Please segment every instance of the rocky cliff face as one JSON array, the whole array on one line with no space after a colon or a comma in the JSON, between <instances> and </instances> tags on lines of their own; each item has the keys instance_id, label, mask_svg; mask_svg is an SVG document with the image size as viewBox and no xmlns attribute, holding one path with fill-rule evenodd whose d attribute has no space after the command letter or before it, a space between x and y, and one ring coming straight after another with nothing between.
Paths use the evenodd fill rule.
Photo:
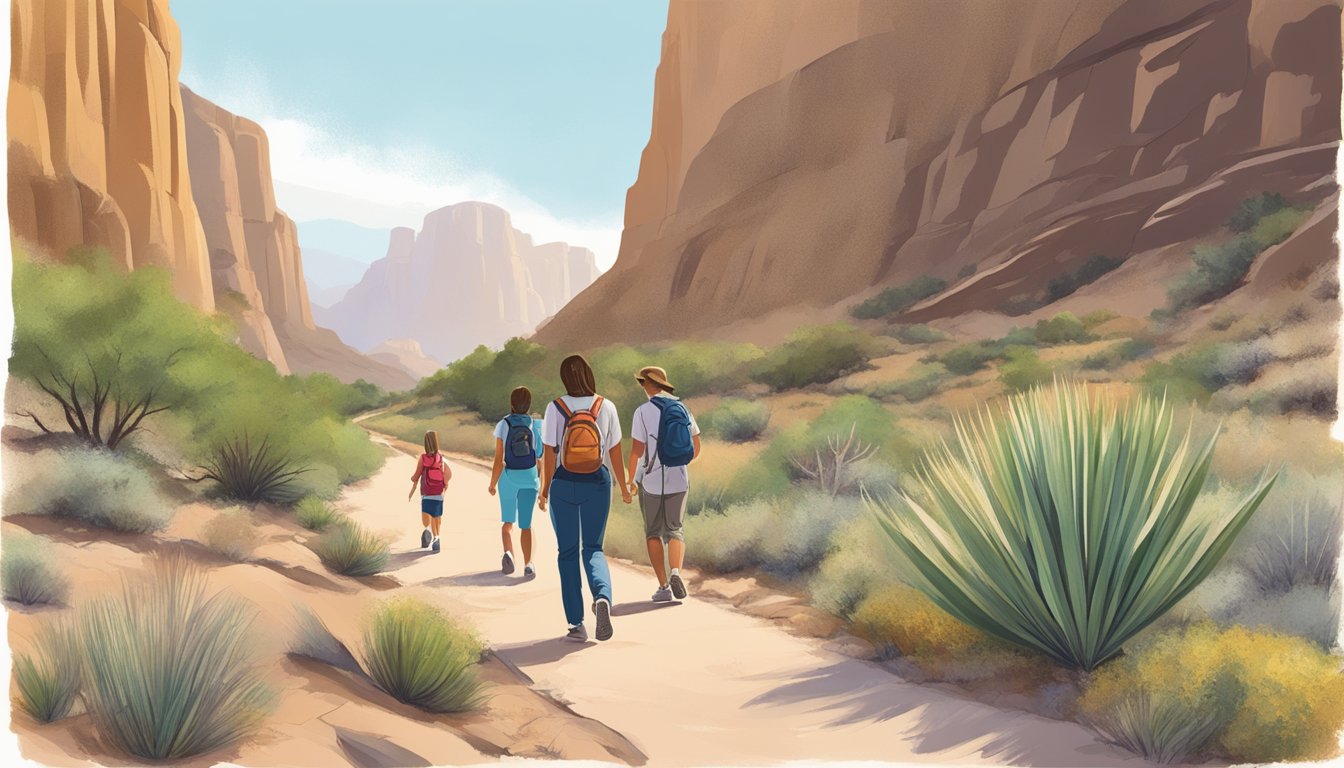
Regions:
<instances>
[{"instance_id":1,"label":"rocky cliff face","mask_svg":"<svg viewBox=\"0 0 1344 768\"><path fill-rule=\"evenodd\" d=\"M214 308L205 242L188 178L183 108L176 81L181 62L179 29L168 11L167 0L13 0L11 7L11 73L7 109L10 219L13 235L57 256L79 246L101 246L129 268L157 266L171 269L178 297L206 311Z\"/></svg>"},{"instance_id":2,"label":"rocky cliff face","mask_svg":"<svg viewBox=\"0 0 1344 768\"><path fill-rule=\"evenodd\" d=\"M795 304L829 305L881 285L931 273L952 286L910 313L920 319L1009 306L1094 253L1123 258L1213 231L1241 198L1264 190L1320 199L1328 192L1339 134L1340 14L1337 0L947 0L672 0L655 87L653 126L636 183L628 192L625 227L617 264L538 333L541 342L582 345L697 333Z\"/></svg>"},{"instance_id":3,"label":"rocky cliff face","mask_svg":"<svg viewBox=\"0 0 1344 768\"><path fill-rule=\"evenodd\" d=\"M347 292L345 298L320 314L323 322L333 327L346 342L367 351L390 339L408 339L418 342L425 355L442 362L453 361L480 344L497 345L514 336L525 335L590 284L597 274L593 252L561 243L534 245L530 236L513 228L509 214L497 206L470 201L427 213L420 232L400 227L391 232L387 255L371 265L361 281Z\"/></svg>"}]
</instances>

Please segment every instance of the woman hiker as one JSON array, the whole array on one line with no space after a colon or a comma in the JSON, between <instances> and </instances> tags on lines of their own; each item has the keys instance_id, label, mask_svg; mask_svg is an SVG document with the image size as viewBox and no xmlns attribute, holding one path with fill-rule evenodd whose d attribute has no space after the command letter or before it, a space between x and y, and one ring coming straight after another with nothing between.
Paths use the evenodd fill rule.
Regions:
<instances>
[{"instance_id":1,"label":"woman hiker","mask_svg":"<svg viewBox=\"0 0 1344 768\"><path fill-rule=\"evenodd\" d=\"M698 457L701 448L700 431L693 416L683 403L674 396L675 388L669 381L665 369L649 365L636 372L635 377L649 399L635 410L632 420L632 446L629 464L633 469L632 487L636 485L644 524L647 550L659 585L652 598L655 603L687 598L687 591L680 573L685 553L683 526L685 504L689 486L688 463Z\"/></svg>"},{"instance_id":2,"label":"woman hiker","mask_svg":"<svg viewBox=\"0 0 1344 768\"><path fill-rule=\"evenodd\" d=\"M435 554L440 551L440 529L443 510L443 494L451 477L451 470L440 453L437 432L429 431L424 434L424 451L411 478L411 486L408 501L413 498L418 485L421 495L421 519L424 527L420 543L421 548L430 547Z\"/></svg>"},{"instance_id":3,"label":"woman hiker","mask_svg":"<svg viewBox=\"0 0 1344 768\"><path fill-rule=\"evenodd\" d=\"M519 528L525 578L535 577L535 570L532 561L532 517L540 486L537 461L542 452L541 430L542 422L529 414L533 395L527 387L517 387L510 393L510 413L495 426L495 454L488 492L493 496L498 494L501 510L501 534L504 551L501 567L505 575L515 572L511 531L516 523Z\"/></svg>"},{"instance_id":4,"label":"woman hiker","mask_svg":"<svg viewBox=\"0 0 1344 768\"><path fill-rule=\"evenodd\" d=\"M622 434L616 406L597 394L593 370L582 356L572 355L561 361L560 376L567 394L552 402L546 409L543 424L544 451L542 485L539 504L543 511L551 501L550 515L556 533L562 602L569 629L566 637L576 642L588 641L580 576L585 572L592 597L597 639L604 642L614 634L611 621L612 592L608 565L602 548L610 509L613 478L625 504L632 502L621 451Z\"/></svg>"}]
</instances>

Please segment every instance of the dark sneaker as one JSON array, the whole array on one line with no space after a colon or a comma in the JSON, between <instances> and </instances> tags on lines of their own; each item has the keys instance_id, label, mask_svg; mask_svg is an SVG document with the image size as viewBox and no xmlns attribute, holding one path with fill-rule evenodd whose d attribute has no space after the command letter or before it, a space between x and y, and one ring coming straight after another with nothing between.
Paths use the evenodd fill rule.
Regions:
<instances>
[{"instance_id":1,"label":"dark sneaker","mask_svg":"<svg viewBox=\"0 0 1344 768\"><path fill-rule=\"evenodd\" d=\"M583 624L579 624L570 628L566 634L565 639L570 641L583 643L588 641L588 634L586 629Z\"/></svg>"},{"instance_id":2,"label":"dark sneaker","mask_svg":"<svg viewBox=\"0 0 1344 768\"><path fill-rule=\"evenodd\" d=\"M673 599L673 594L668 587L661 587L652 595L651 600L656 603L667 602L671 602Z\"/></svg>"},{"instance_id":3,"label":"dark sneaker","mask_svg":"<svg viewBox=\"0 0 1344 768\"><path fill-rule=\"evenodd\" d=\"M501 564L502 574L509 575L515 572L514 558L510 552L505 552L503 555Z\"/></svg>"},{"instance_id":4,"label":"dark sneaker","mask_svg":"<svg viewBox=\"0 0 1344 768\"><path fill-rule=\"evenodd\" d=\"M431 545L432 536L430 531L427 529L422 532L420 543L421 548L427 548Z\"/></svg>"},{"instance_id":5,"label":"dark sneaker","mask_svg":"<svg viewBox=\"0 0 1344 768\"><path fill-rule=\"evenodd\" d=\"M674 573L669 577L669 584L672 594L677 600L681 600L687 598L687 590L680 574Z\"/></svg>"},{"instance_id":6,"label":"dark sneaker","mask_svg":"<svg viewBox=\"0 0 1344 768\"><path fill-rule=\"evenodd\" d=\"M534 566L530 563L525 564L524 571L524 577L530 579L535 578L536 572Z\"/></svg>"},{"instance_id":7,"label":"dark sneaker","mask_svg":"<svg viewBox=\"0 0 1344 768\"><path fill-rule=\"evenodd\" d=\"M610 611L610 603L605 599L600 599L594 603L593 608L596 619L596 639L600 641L605 641L611 638L613 634Z\"/></svg>"},{"instance_id":8,"label":"dark sneaker","mask_svg":"<svg viewBox=\"0 0 1344 768\"><path fill-rule=\"evenodd\" d=\"M431 547L432 552L436 553L440 552L441 546L440 542L440 538L434 536Z\"/></svg>"}]
</instances>

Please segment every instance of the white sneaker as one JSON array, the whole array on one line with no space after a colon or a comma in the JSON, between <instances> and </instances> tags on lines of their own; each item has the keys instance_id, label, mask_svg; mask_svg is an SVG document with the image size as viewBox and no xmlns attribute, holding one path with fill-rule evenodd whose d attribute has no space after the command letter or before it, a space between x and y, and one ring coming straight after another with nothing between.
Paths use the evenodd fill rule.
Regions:
<instances>
[{"instance_id":1,"label":"white sneaker","mask_svg":"<svg viewBox=\"0 0 1344 768\"><path fill-rule=\"evenodd\" d=\"M669 587L663 586L653 593L651 600L654 602L669 602L673 600L673 594Z\"/></svg>"},{"instance_id":2,"label":"white sneaker","mask_svg":"<svg viewBox=\"0 0 1344 768\"><path fill-rule=\"evenodd\" d=\"M596 639L600 641L605 641L611 638L613 634L613 629L611 619L611 607L609 602L604 598L600 598L593 604L593 610L596 620Z\"/></svg>"},{"instance_id":3,"label":"white sneaker","mask_svg":"<svg viewBox=\"0 0 1344 768\"><path fill-rule=\"evenodd\" d=\"M524 578L534 578L536 574L534 566L530 563L526 563L524 567Z\"/></svg>"},{"instance_id":4,"label":"white sneaker","mask_svg":"<svg viewBox=\"0 0 1344 768\"><path fill-rule=\"evenodd\" d=\"M505 552L502 558L501 567L503 574L507 575L512 574L515 570L514 558L510 552Z\"/></svg>"},{"instance_id":5,"label":"white sneaker","mask_svg":"<svg viewBox=\"0 0 1344 768\"><path fill-rule=\"evenodd\" d=\"M683 581L679 573L674 572L670 575L669 584L670 589L674 597L679 600L687 598L687 590Z\"/></svg>"}]
</instances>

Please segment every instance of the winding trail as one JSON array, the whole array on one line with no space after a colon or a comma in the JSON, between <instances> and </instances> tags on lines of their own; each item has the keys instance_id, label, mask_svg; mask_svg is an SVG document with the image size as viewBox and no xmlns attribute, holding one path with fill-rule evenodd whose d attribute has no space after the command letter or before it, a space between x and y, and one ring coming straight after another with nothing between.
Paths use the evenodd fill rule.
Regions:
<instances>
[{"instance_id":1,"label":"winding trail","mask_svg":"<svg viewBox=\"0 0 1344 768\"><path fill-rule=\"evenodd\" d=\"M419 550L418 500L406 501L414 459L373 433L394 454L375 476L346 490L339 505L365 526L394 533L392 575L413 590L424 589L476 626L498 655L530 676L540 689L623 734L649 757L650 765L748 765L800 760L865 760L1054 766L1145 765L1143 760L1102 742L1080 725L992 707L939 689L908 683L875 665L823 649L821 642L798 637L718 602L696 601L694 593L683 603L655 604L647 601L655 586L651 569L612 560L615 637L606 643L575 644L561 639L565 626L559 598L553 533L546 515L538 511L534 527L536 579L501 573L498 504L487 492L488 471L470 462L449 460L454 476L446 493L442 552L436 555Z\"/></svg>"}]
</instances>

